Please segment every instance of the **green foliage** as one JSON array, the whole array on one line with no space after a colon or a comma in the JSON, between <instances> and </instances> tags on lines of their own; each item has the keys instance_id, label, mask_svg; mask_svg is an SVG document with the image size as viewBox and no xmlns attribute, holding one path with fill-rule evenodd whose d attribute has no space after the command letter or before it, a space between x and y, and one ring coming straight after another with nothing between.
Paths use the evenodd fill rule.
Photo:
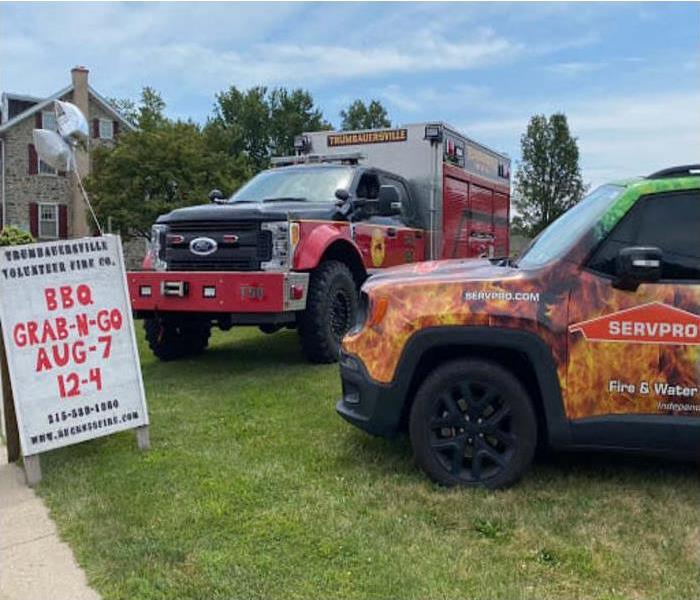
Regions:
<instances>
[{"instance_id":1,"label":"green foliage","mask_svg":"<svg viewBox=\"0 0 700 600\"><path fill-rule=\"evenodd\" d=\"M15 226L7 225L0 230L0 246L10 246L34 243L36 241L30 233Z\"/></svg>"},{"instance_id":2,"label":"green foliage","mask_svg":"<svg viewBox=\"0 0 700 600\"><path fill-rule=\"evenodd\" d=\"M138 109L136 104L133 100L126 98L120 98L112 97L107 99L110 105L116 110L133 126L137 126L138 120Z\"/></svg>"},{"instance_id":3,"label":"green foliage","mask_svg":"<svg viewBox=\"0 0 700 600\"><path fill-rule=\"evenodd\" d=\"M107 101L134 127L145 128L155 128L165 123L166 119L164 115L164 110L166 105L159 93L150 87L147 86L142 89L140 103L137 105L133 100L124 98L111 98Z\"/></svg>"},{"instance_id":4,"label":"green foliage","mask_svg":"<svg viewBox=\"0 0 700 600\"><path fill-rule=\"evenodd\" d=\"M513 220L513 227L515 231L529 237L533 237L582 198L586 188L582 181L579 165L579 154L576 138L571 136L565 114L555 113L548 118L544 115L536 115L531 118L526 133L521 136L522 161L516 175L514 199L514 205L518 214Z\"/></svg>"},{"instance_id":5,"label":"green foliage","mask_svg":"<svg viewBox=\"0 0 700 600\"><path fill-rule=\"evenodd\" d=\"M272 156L293 154L294 150L293 145L294 137L304 132L331 128L331 124L324 120L321 110L316 107L310 93L301 89L288 90L284 88L275 88L271 90L261 85L244 91L232 86L229 90L218 94L213 117L206 126L207 138L212 146L232 156L244 155L248 160L253 170L257 172L268 167Z\"/></svg>"},{"instance_id":6,"label":"green foliage","mask_svg":"<svg viewBox=\"0 0 700 600\"><path fill-rule=\"evenodd\" d=\"M232 193L250 174L244 160L211 149L200 127L190 122L172 122L149 111L141 111L140 119L148 125L144 128L122 133L114 149L100 148L93 152L93 171L85 183L99 219L105 224L110 216L113 226L121 231L122 235L148 237L151 226L158 216L176 208L207 202L207 195L213 187Z\"/></svg>"},{"instance_id":7,"label":"green foliage","mask_svg":"<svg viewBox=\"0 0 700 600\"><path fill-rule=\"evenodd\" d=\"M350 104L347 109L341 111L340 114L342 121L342 130L351 130L381 128L390 127L391 123L386 108L377 100L372 100L366 105L361 99L357 99Z\"/></svg>"}]
</instances>

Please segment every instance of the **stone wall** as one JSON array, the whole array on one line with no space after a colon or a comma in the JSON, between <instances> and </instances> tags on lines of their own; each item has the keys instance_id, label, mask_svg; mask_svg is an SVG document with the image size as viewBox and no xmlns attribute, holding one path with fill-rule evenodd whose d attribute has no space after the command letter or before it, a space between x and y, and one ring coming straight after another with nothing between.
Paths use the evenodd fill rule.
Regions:
<instances>
[{"instance_id":1,"label":"stone wall","mask_svg":"<svg viewBox=\"0 0 700 600\"><path fill-rule=\"evenodd\" d=\"M29 175L29 162L28 145L33 143L32 133L35 126L34 114L21 121L4 133L6 166L5 167L5 191L7 224L14 225L28 231L30 230L29 215L29 203L34 202L42 202L64 204L69 205L72 192L72 185L70 176L66 176L42 174Z\"/></svg>"}]
</instances>

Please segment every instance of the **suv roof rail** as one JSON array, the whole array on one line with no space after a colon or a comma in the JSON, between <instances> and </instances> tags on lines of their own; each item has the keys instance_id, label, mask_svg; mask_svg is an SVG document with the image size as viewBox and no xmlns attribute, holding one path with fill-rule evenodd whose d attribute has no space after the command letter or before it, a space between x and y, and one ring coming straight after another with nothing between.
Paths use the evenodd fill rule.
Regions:
<instances>
[{"instance_id":1,"label":"suv roof rail","mask_svg":"<svg viewBox=\"0 0 700 600\"><path fill-rule=\"evenodd\" d=\"M656 179L676 177L696 175L700 176L700 164L693 164L689 165L676 166L658 171L648 176L647 179Z\"/></svg>"},{"instance_id":2,"label":"suv roof rail","mask_svg":"<svg viewBox=\"0 0 700 600\"><path fill-rule=\"evenodd\" d=\"M316 154L296 155L290 156L272 157L271 162L273 167L277 167L302 164L314 164L338 162L342 164L350 164L354 165L358 164L360 160L366 158L365 155L359 152L352 152L350 153L341 153L325 155Z\"/></svg>"}]
</instances>

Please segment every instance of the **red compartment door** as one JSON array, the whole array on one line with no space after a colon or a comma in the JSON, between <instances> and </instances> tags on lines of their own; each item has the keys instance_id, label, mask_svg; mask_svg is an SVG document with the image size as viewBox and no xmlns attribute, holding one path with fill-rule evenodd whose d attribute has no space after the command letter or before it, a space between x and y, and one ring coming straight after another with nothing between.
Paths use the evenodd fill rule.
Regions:
<instances>
[{"instance_id":1,"label":"red compartment door","mask_svg":"<svg viewBox=\"0 0 700 600\"><path fill-rule=\"evenodd\" d=\"M494 206L494 212L493 217L495 241L495 256L500 257L509 255L509 195L498 192L494 192L493 202Z\"/></svg>"},{"instance_id":2,"label":"red compartment door","mask_svg":"<svg viewBox=\"0 0 700 600\"><path fill-rule=\"evenodd\" d=\"M494 211L494 205L493 192L488 189L472 184L470 189L469 200L469 214L471 218L469 230L469 257L485 257L494 255L494 225L493 221Z\"/></svg>"},{"instance_id":3,"label":"red compartment door","mask_svg":"<svg viewBox=\"0 0 700 600\"><path fill-rule=\"evenodd\" d=\"M445 175L443 186L443 220L441 258L456 258L468 256L469 204L469 185L465 182Z\"/></svg>"}]
</instances>

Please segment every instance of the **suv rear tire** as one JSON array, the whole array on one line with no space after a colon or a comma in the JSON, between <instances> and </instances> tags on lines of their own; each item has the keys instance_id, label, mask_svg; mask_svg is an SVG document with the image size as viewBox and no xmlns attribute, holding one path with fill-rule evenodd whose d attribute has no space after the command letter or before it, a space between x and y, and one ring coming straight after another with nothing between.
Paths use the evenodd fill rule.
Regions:
<instances>
[{"instance_id":1,"label":"suv rear tire","mask_svg":"<svg viewBox=\"0 0 700 600\"><path fill-rule=\"evenodd\" d=\"M309 361L316 363L330 363L338 360L341 339L355 323L358 306L358 290L350 269L341 261L329 260L321 264L311 273L306 308L300 316L298 324L302 350Z\"/></svg>"},{"instance_id":2,"label":"suv rear tire","mask_svg":"<svg viewBox=\"0 0 700 600\"><path fill-rule=\"evenodd\" d=\"M426 379L418 390L411 410L409 426L410 436L417 463L430 478L441 485L496 488L508 487L520 479L532 462L537 440L537 421L529 396L518 379L509 371L496 363L470 359L449 362L435 369Z\"/></svg>"},{"instance_id":3,"label":"suv rear tire","mask_svg":"<svg viewBox=\"0 0 700 600\"><path fill-rule=\"evenodd\" d=\"M165 362L199 354L207 348L212 326L208 321L192 320L181 318L173 318L156 317L144 320L145 335L150 348L155 356Z\"/></svg>"}]
</instances>

